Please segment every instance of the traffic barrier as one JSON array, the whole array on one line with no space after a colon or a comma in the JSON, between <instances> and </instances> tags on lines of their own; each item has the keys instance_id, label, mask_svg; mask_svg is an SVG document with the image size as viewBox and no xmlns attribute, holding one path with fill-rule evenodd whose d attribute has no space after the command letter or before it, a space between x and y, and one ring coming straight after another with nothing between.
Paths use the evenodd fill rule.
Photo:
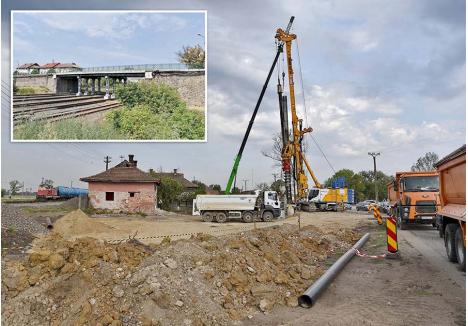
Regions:
<instances>
[{"instance_id":1,"label":"traffic barrier","mask_svg":"<svg viewBox=\"0 0 468 326\"><path fill-rule=\"evenodd\" d=\"M387 237L387 250L391 253L397 253L398 251L397 231L396 220L394 217L387 217L386 221Z\"/></svg>"},{"instance_id":2,"label":"traffic barrier","mask_svg":"<svg viewBox=\"0 0 468 326\"><path fill-rule=\"evenodd\" d=\"M380 209L377 205L373 204L375 205L369 205L369 211L373 211L374 218L376 219L379 225L382 225L383 223L380 211Z\"/></svg>"}]
</instances>

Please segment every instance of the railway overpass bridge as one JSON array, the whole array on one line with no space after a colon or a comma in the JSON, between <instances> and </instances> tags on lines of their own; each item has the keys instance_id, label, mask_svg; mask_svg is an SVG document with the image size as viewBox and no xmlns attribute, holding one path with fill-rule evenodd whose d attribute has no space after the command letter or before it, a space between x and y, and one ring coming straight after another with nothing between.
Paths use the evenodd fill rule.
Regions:
<instances>
[{"instance_id":1,"label":"railway overpass bridge","mask_svg":"<svg viewBox=\"0 0 468 326\"><path fill-rule=\"evenodd\" d=\"M117 84L121 84L126 85L128 80L151 79L175 76L195 76L204 75L205 70L194 68L184 64L174 63L176 64L156 64L134 65L112 66L95 67L83 68L77 71L57 73L50 75L18 75L14 76L16 84L20 83L23 86L35 86L44 84L45 79L45 86L57 93L73 93L77 96L85 96L90 95L103 94L105 99L110 99L115 97L115 88Z\"/></svg>"}]
</instances>

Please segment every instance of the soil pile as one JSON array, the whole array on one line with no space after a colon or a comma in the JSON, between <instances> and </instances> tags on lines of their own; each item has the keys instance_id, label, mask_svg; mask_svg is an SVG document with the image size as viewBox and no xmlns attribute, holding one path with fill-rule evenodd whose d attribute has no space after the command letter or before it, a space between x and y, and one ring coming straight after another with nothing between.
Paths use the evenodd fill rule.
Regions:
<instances>
[{"instance_id":1,"label":"soil pile","mask_svg":"<svg viewBox=\"0 0 468 326\"><path fill-rule=\"evenodd\" d=\"M296 226L284 225L218 238L202 234L191 239L172 242L168 239L157 246L145 246L133 240L118 245L114 245L87 238L68 241L55 234L38 241L27 260L3 263L2 296L2 318L5 325L29 324L34 325L225 325L257 313L267 313L276 305L296 306L298 295L323 273L325 260L337 250L343 251L359 238L358 234L345 230L326 234L315 227L306 227L298 231Z\"/></svg>"},{"instance_id":2,"label":"soil pile","mask_svg":"<svg viewBox=\"0 0 468 326\"><path fill-rule=\"evenodd\" d=\"M112 231L112 227L105 224L97 221L91 218L80 210L75 210L65 215L54 223L54 232L58 233L63 237L67 239L72 239L76 237L76 235L88 235L92 236L94 234L103 233Z\"/></svg>"}]
</instances>

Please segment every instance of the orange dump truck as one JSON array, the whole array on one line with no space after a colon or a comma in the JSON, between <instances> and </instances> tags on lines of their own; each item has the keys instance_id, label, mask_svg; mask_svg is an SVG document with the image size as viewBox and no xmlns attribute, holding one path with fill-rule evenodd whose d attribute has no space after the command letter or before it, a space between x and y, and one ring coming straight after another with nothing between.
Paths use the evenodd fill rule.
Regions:
<instances>
[{"instance_id":1,"label":"orange dump truck","mask_svg":"<svg viewBox=\"0 0 468 326\"><path fill-rule=\"evenodd\" d=\"M444 239L447 255L450 262L458 262L460 269L465 270L466 263L465 259L466 249L466 231L465 227L466 219L466 144L439 161L435 165L439 174L440 190L440 208L438 214L437 223L440 234Z\"/></svg>"},{"instance_id":2,"label":"orange dump truck","mask_svg":"<svg viewBox=\"0 0 468 326\"><path fill-rule=\"evenodd\" d=\"M409 224L431 224L436 225L436 213L437 213L439 185L438 174L435 170L430 172L397 172L393 181L387 185L388 191L388 198L391 208L389 213L397 218L397 224L400 229L406 229Z\"/></svg>"}]
</instances>

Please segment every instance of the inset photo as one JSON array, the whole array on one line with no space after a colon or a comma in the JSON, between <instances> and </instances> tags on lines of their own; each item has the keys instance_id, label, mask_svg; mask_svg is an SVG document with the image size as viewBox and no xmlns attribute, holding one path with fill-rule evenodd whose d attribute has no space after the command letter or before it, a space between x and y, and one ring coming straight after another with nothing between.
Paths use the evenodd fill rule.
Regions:
<instances>
[{"instance_id":1,"label":"inset photo","mask_svg":"<svg viewBox=\"0 0 468 326\"><path fill-rule=\"evenodd\" d=\"M11 141L206 141L207 128L206 87L207 83L206 74L207 58L206 11L11 11L11 41L12 101Z\"/></svg>"}]
</instances>

